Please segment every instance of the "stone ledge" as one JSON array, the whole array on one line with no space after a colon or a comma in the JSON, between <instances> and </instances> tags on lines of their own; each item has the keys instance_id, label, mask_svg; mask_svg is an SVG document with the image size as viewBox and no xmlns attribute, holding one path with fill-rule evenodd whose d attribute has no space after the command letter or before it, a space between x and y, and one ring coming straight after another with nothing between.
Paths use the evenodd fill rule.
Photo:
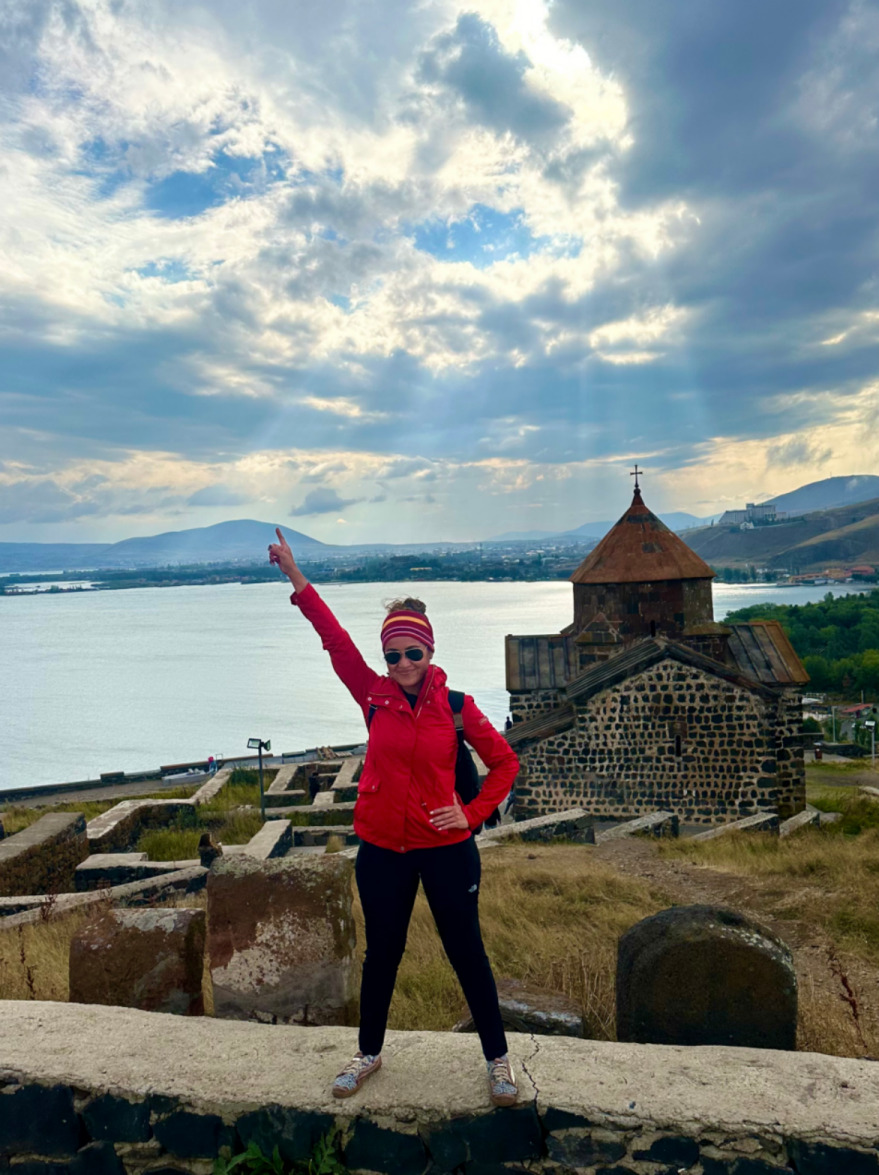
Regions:
<instances>
[{"instance_id":1,"label":"stone ledge","mask_svg":"<svg viewBox=\"0 0 879 1175\"><path fill-rule=\"evenodd\" d=\"M679 821L677 815L671 812L657 811L635 819L627 821L612 828L606 829L596 835L595 842L599 844L612 840L639 835L651 835L657 837L677 837L679 828Z\"/></svg>"},{"instance_id":2,"label":"stone ledge","mask_svg":"<svg viewBox=\"0 0 879 1175\"><path fill-rule=\"evenodd\" d=\"M552 814L519 821L484 830L479 836L479 847L486 847L514 838L520 838L524 841L545 841L557 838L564 838L586 843L594 843L595 839L592 816L583 808L573 808Z\"/></svg>"},{"instance_id":3,"label":"stone ledge","mask_svg":"<svg viewBox=\"0 0 879 1175\"><path fill-rule=\"evenodd\" d=\"M801 829L807 827L816 827L820 825L820 812L816 809L807 807L782 822L779 826L779 836L783 838L792 835Z\"/></svg>"},{"instance_id":4,"label":"stone ledge","mask_svg":"<svg viewBox=\"0 0 879 1175\"><path fill-rule=\"evenodd\" d=\"M33 896L20 899L21 904L16 911L0 921L0 929L7 930L39 921L45 904L51 901L53 916L61 916L77 907L108 900L116 905L133 906L150 903L155 899L160 899L172 893L194 893L204 888L208 872L206 868L196 864L189 868L101 890L64 894L55 899Z\"/></svg>"},{"instance_id":5,"label":"stone ledge","mask_svg":"<svg viewBox=\"0 0 879 1175\"><path fill-rule=\"evenodd\" d=\"M779 818L776 812L761 813L714 827L704 832L696 834L689 839L693 841L705 841L736 832L766 832L778 834L779 830Z\"/></svg>"},{"instance_id":6,"label":"stone ledge","mask_svg":"<svg viewBox=\"0 0 879 1175\"><path fill-rule=\"evenodd\" d=\"M329 1095L331 1081L356 1046L353 1028L295 1028L145 1013L127 1009L27 1001L0 1001L0 1078L26 1115L0 1112L0 1148L8 1154L35 1153L34 1141L53 1147L46 1154L65 1155L83 1142L71 1117L77 1109L93 1138L142 1141L152 1132L156 1144L178 1160L175 1169L194 1170L185 1160L213 1156L221 1145L257 1138L292 1146L290 1130L312 1125L320 1134L336 1121L345 1128L349 1169L419 1174L432 1156L436 1173L467 1163L465 1170L480 1171L480 1163L526 1162L530 1170L558 1171L558 1161L580 1168L619 1158L691 1165L697 1157L709 1160L711 1171L731 1171L746 1152L754 1170L821 1175L877 1170L879 1131L879 1064L825 1055L711 1047L692 1049L510 1034L510 1050L520 1074L521 1102L514 1110L491 1111L478 1041L453 1033L389 1032L382 1069L356 1097L339 1103Z\"/></svg>"},{"instance_id":7,"label":"stone ledge","mask_svg":"<svg viewBox=\"0 0 879 1175\"><path fill-rule=\"evenodd\" d=\"M25 829L0 841L0 894L7 897L16 897L49 892L62 893L73 891L76 866L89 855L85 818L79 813L47 813Z\"/></svg>"},{"instance_id":8,"label":"stone ledge","mask_svg":"<svg viewBox=\"0 0 879 1175\"><path fill-rule=\"evenodd\" d=\"M269 820L263 826L242 849L242 854L264 860L284 856L293 845L292 825L287 821L281 820ZM228 850L224 848L224 855L228 854Z\"/></svg>"}]
</instances>

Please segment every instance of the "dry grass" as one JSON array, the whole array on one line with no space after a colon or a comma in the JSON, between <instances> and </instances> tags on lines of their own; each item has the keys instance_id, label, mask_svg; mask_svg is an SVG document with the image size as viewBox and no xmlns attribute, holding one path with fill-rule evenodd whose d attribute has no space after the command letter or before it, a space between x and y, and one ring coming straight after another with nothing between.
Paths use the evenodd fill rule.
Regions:
<instances>
[{"instance_id":1,"label":"dry grass","mask_svg":"<svg viewBox=\"0 0 879 1175\"><path fill-rule=\"evenodd\" d=\"M53 1000L67 1002L69 995L69 959L70 943L82 926L106 910L103 901L58 915L47 906L48 917L37 922L14 929L0 930L0 998L16 1000ZM206 908L206 892L195 894L178 894L159 904L177 908ZM207 1016L213 1014L213 997L208 956L206 951L203 979L203 992Z\"/></svg>"},{"instance_id":2,"label":"dry grass","mask_svg":"<svg viewBox=\"0 0 879 1175\"><path fill-rule=\"evenodd\" d=\"M493 849L484 855L479 907L486 947L497 976L520 979L529 984L568 995L583 1009L588 1035L601 1039L613 1039L616 938L634 923L666 906L666 901L640 881L627 878L595 861L587 847L558 844L550 846L511 845ZM403 1029L447 1030L465 1013L464 1003L456 978L446 960L424 897L419 893L390 1013L389 1027ZM355 906L361 950L364 939L361 911Z\"/></svg>"},{"instance_id":3,"label":"dry grass","mask_svg":"<svg viewBox=\"0 0 879 1175\"><path fill-rule=\"evenodd\" d=\"M512 844L484 853L480 903L484 940L496 974L567 995L582 1008L589 1037L613 1040L616 943L620 934L641 919L671 904L665 894L598 862L589 848L558 843L544 846ZM820 929L843 958L856 957L871 967L879 966L879 830L869 826L857 836L840 831L806 831L784 842L768 836L733 836L706 843L664 842L659 852L750 879L766 900L766 913ZM391 1028L446 1030L464 1013L463 997L445 957L423 895L418 896L390 1015ZM5 998L67 999L67 954L71 937L92 911L81 910L18 930L0 931L0 990ZM849 1056L879 1053L879 1028L872 1008L868 1023L845 998L844 983L817 986L808 978L800 985L799 1049ZM846 822L872 821L873 809L862 811L863 798L834 791L835 804L846 808ZM167 905L203 906L205 895L173 897ZM362 915L355 896L359 951L364 941ZM207 1008L213 1009L207 963L204 988Z\"/></svg>"},{"instance_id":4,"label":"dry grass","mask_svg":"<svg viewBox=\"0 0 879 1175\"><path fill-rule=\"evenodd\" d=\"M686 839L661 843L661 855L682 858L720 871L760 880L777 916L821 927L839 948L879 967L879 803L840 789L830 797L834 808L844 813L842 822L822 829L807 829L790 838L780 839L767 834L734 834L699 844Z\"/></svg>"},{"instance_id":5,"label":"dry grass","mask_svg":"<svg viewBox=\"0 0 879 1175\"><path fill-rule=\"evenodd\" d=\"M68 959L71 939L85 922L95 915L95 907L88 907L11 930L0 931L0 989L5 999L22 1000L29 999L66 1001L68 997Z\"/></svg>"}]
</instances>

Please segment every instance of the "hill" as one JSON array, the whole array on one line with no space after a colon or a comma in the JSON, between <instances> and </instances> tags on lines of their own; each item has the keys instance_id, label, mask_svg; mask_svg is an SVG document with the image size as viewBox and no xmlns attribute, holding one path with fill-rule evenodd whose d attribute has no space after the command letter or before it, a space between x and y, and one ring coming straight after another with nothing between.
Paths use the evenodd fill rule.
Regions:
<instances>
[{"instance_id":1,"label":"hill","mask_svg":"<svg viewBox=\"0 0 879 1175\"><path fill-rule=\"evenodd\" d=\"M879 565L879 498L865 502L806 514L777 523L747 530L739 527L715 525L687 533L687 544L712 566L744 566L753 564L795 574L820 571L833 566L849 566L857 564Z\"/></svg>"},{"instance_id":2,"label":"hill","mask_svg":"<svg viewBox=\"0 0 879 1175\"><path fill-rule=\"evenodd\" d=\"M856 504L879 498L879 476L869 475L853 475L845 477L834 477L811 483L790 492L768 499L781 511L796 515Z\"/></svg>"},{"instance_id":3,"label":"hill","mask_svg":"<svg viewBox=\"0 0 879 1175\"><path fill-rule=\"evenodd\" d=\"M123 540L114 544L76 544L0 543L0 573L122 568L213 562L257 561L264 554L269 542L273 540L275 524L249 520L236 520L205 527ZM306 558L337 549L284 526L284 532L296 557Z\"/></svg>"}]
</instances>

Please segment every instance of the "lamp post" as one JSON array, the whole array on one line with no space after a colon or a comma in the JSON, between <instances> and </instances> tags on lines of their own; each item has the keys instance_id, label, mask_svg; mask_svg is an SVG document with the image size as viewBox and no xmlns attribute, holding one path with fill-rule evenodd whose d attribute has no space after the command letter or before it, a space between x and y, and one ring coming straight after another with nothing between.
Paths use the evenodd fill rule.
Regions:
<instances>
[{"instance_id":1,"label":"lamp post","mask_svg":"<svg viewBox=\"0 0 879 1175\"><path fill-rule=\"evenodd\" d=\"M265 822L265 801L263 779L263 749L267 752L271 752L271 741L257 738L249 738L247 744L248 749L257 749L259 762L259 777L260 807L261 817Z\"/></svg>"},{"instance_id":2,"label":"lamp post","mask_svg":"<svg viewBox=\"0 0 879 1175\"><path fill-rule=\"evenodd\" d=\"M869 721L865 721L865 727L870 730L871 740L871 765L875 770L876 760L876 720L871 720Z\"/></svg>"}]
</instances>

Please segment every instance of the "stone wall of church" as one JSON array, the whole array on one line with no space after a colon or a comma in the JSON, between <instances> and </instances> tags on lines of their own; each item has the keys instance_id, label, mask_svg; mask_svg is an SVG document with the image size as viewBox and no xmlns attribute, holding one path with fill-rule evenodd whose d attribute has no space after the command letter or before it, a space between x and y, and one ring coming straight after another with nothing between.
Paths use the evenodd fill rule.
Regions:
<instances>
[{"instance_id":1,"label":"stone wall of church","mask_svg":"<svg viewBox=\"0 0 879 1175\"><path fill-rule=\"evenodd\" d=\"M776 714L775 735L777 774L778 812L783 819L802 810L806 804L805 786L804 749L801 735L802 727L802 699L799 690L791 689L781 693Z\"/></svg>"},{"instance_id":2,"label":"stone wall of church","mask_svg":"<svg viewBox=\"0 0 879 1175\"><path fill-rule=\"evenodd\" d=\"M563 700L558 689L539 690L510 692L510 713L514 723L528 720L547 713L559 706Z\"/></svg>"},{"instance_id":3,"label":"stone wall of church","mask_svg":"<svg viewBox=\"0 0 879 1175\"><path fill-rule=\"evenodd\" d=\"M677 640L688 627L713 621L713 611L711 579L698 580L674 580L638 583L604 584L574 584L574 631L579 632L591 622L597 613L602 613L613 625L623 639L627 641L644 637L663 636Z\"/></svg>"},{"instance_id":4,"label":"stone wall of church","mask_svg":"<svg viewBox=\"0 0 879 1175\"><path fill-rule=\"evenodd\" d=\"M516 817L532 817L571 806L582 806L599 817L634 817L656 809L673 810L684 823L718 824L779 807L786 816L804 807L802 752L787 743L799 722L796 695L769 698L679 662L669 659L577 705L577 721L574 728L519 750L521 767L516 784Z\"/></svg>"}]
</instances>

